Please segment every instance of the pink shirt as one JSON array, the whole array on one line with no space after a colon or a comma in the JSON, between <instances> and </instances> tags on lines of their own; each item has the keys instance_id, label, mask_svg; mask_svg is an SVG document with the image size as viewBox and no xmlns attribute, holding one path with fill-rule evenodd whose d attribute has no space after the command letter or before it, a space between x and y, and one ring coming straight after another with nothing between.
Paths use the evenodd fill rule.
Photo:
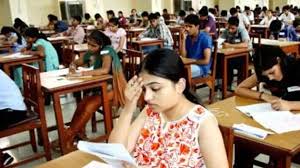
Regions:
<instances>
[{"instance_id":1,"label":"pink shirt","mask_svg":"<svg viewBox=\"0 0 300 168\"><path fill-rule=\"evenodd\" d=\"M105 35L109 37L111 41L113 48L116 50L119 46L121 39L121 37L125 36L124 37L126 38L126 31L122 28L118 28L117 32L113 32L108 29L106 29L104 33L105 33ZM126 49L126 39L123 46L123 47L120 48L125 49Z\"/></svg>"},{"instance_id":2,"label":"pink shirt","mask_svg":"<svg viewBox=\"0 0 300 168\"><path fill-rule=\"evenodd\" d=\"M77 25L76 28L72 27L71 27L67 30L67 34L73 37L74 42L76 42L78 44L82 44L84 41L85 33L83 28L79 25Z\"/></svg>"}]
</instances>

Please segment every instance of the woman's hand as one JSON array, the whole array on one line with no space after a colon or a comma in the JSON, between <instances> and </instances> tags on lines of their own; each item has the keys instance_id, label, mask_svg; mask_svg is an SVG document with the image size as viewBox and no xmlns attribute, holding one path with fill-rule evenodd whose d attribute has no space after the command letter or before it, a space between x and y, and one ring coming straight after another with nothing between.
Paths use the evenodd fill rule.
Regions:
<instances>
[{"instance_id":1,"label":"woman's hand","mask_svg":"<svg viewBox=\"0 0 300 168\"><path fill-rule=\"evenodd\" d=\"M274 99L271 103L273 109L278 110L288 111L291 110L290 103L290 102L285 100L279 99L275 100Z\"/></svg>"},{"instance_id":2,"label":"woman's hand","mask_svg":"<svg viewBox=\"0 0 300 168\"><path fill-rule=\"evenodd\" d=\"M128 81L130 82L128 82L124 92L125 94L125 104L127 104L136 105L139 98L141 96L143 83L142 80L143 79L136 76L133 77L133 78Z\"/></svg>"}]
</instances>

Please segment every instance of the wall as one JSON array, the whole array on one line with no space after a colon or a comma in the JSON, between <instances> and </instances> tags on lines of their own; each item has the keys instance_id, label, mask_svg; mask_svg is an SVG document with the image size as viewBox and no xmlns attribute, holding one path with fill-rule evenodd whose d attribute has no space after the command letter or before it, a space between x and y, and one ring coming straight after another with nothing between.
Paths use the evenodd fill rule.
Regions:
<instances>
[{"instance_id":1,"label":"wall","mask_svg":"<svg viewBox=\"0 0 300 168\"><path fill-rule=\"evenodd\" d=\"M235 6L235 1L233 0L220 0L219 3L219 7L220 11L223 10L228 10L233 7Z\"/></svg>"},{"instance_id":2,"label":"wall","mask_svg":"<svg viewBox=\"0 0 300 168\"><path fill-rule=\"evenodd\" d=\"M0 27L1 27L5 25L10 25L12 24L11 15L9 0L0 0Z\"/></svg>"},{"instance_id":3,"label":"wall","mask_svg":"<svg viewBox=\"0 0 300 168\"><path fill-rule=\"evenodd\" d=\"M138 9L136 10L140 13L144 11L151 11L152 9L152 0L132 0L132 8Z\"/></svg>"},{"instance_id":4,"label":"wall","mask_svg":"<svg viewBox=\"0 0 300 168\"><path fill-rule=\"evenodd\" d=\"M244 6L248 6L252 9L254 9L256 4L260 4L258 5L262 7L265 6L269 7L269 0L250 0L252 1L246 0L236 0L235 3L235 5L239 5L243 11L244 7Z\"/></svg>"},{"instance_id":5,"label":"wall","mask_svg":"<svg viewBox=\"0 0 300 168\"><path fill-rule=\"evenodd\" d=\"M288 0L270 0L270 7L269 5L270 9L275 10L276 7L279 6L281 8L288 3Z\"/></svg>"}]
</instances>

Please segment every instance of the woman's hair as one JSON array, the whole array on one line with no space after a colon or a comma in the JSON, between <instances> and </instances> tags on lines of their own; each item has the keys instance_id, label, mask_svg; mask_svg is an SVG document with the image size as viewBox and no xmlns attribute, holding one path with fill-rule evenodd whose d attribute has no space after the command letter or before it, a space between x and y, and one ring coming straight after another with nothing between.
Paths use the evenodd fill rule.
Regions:
<instances>
[{"instance_id":1,"label":"woman's hair","mask_svg":"<svg viewBox=\"0 0 300 168\"><path fill-rule=\"evenodd\" d=\"M96 13L94 16L97 21L98 18L102 18L102 17L99 13Z\"/></svg>"},{"instance_id":2,"label":"woman's hair","mask_svg":"<svg viewBox=\"0 0 300 168\"><path fill-rule=\"evenodd\" d=\"M14 28L17 28L22 26L27 27L29 26L23 21L19 18L15 18L14 21Z\"/></svg>"},{"instance_id":3,"label":"woman's hair","mask_svg":"<svg viewBox=\"0 0 300 168\"><path fill-rule=\"evenodd\" d=\"M119 23L120 25L119 20L118 18L110 18L109 21L109 23L113 23L112 24L119 27Z\"/></svg>"},{"instance_id":4,"label":"woman's hair","mask_svg":"<svg viewBox=\"0 0 300 168\"><path fill-rule=\"evenodd\" d=\"M97 43L102 48L108 45L111 45L111 41L109 37L108 37L103 33L101 31L95 30L94 31L93 30L89 36L88 35L88 39L89 39Z\"/></svg>"},{"instance_id":5,"label":"woman's hair","mask_svg":"<svg viewBox=\"0 0 300 168\"><path fill-rule=\"evenodd\" d=\"M24 33L26 37L36 38L39 39L43 39L48 41L46 35L42 33L36 28L31 27L27 29L26 29L25 33Z\"/></svg>"},{"instance_id":6,"label":"woman's hair","mask_svg":"<svg viewBox=\"0 0 300 168\"><path fill-rule=\"evenodd\" d=\"M12 27L4 26L3 28L2 26L1 33L1 34L16 33L18 38L17 41L18 44L22 44L22 37L20 33L14 28Z\"/></svg>"},{"instance_id":7,"label":"woman's hair","mask_svg":"<svg viewBox=\"0 0 300 168\"><path fill-rule=\"evenodd\" d=\"M149 53L146 58L145 58L141 64L139 71L140 72L144 71L152 75L156 76L170 80L175 83L177 83L181 78L185 78L186 74L185 73L184 65L181 59L178 54L174 51L169 49L158 49ZM195 96L191 93L188 85L186 85L186 87L183 93L188 100L194 103L200 104L198 103L200 103L197 98L196 96Z\"/></svg>"},{"instance_id":8,"label":"woman's hair","mask_svg":"<svg viewBox=\"0 0 300 168\"><path fill-rule=\"evenodd\" d=\"M91 17L89 13L85 13L84 16L86 20L90 19Z\"/></svg>"}]
</instances>

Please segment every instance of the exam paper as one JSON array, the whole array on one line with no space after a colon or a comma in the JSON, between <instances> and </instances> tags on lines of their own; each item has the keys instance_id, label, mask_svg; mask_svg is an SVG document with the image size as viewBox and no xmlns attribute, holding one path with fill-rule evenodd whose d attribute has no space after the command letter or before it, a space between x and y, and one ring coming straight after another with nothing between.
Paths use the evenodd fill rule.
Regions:
<instances>
[{"instance_id":1,"label":"exam paper","mask_svg":"<svg viewBox=\"0 0 300 168\"><path fill-rule=\"evenodd\" d=\"M113 167L107 164L96 161L91 161L91 162L83 167L84 168L113 168Z\"/></svg>"}]
</instances>

